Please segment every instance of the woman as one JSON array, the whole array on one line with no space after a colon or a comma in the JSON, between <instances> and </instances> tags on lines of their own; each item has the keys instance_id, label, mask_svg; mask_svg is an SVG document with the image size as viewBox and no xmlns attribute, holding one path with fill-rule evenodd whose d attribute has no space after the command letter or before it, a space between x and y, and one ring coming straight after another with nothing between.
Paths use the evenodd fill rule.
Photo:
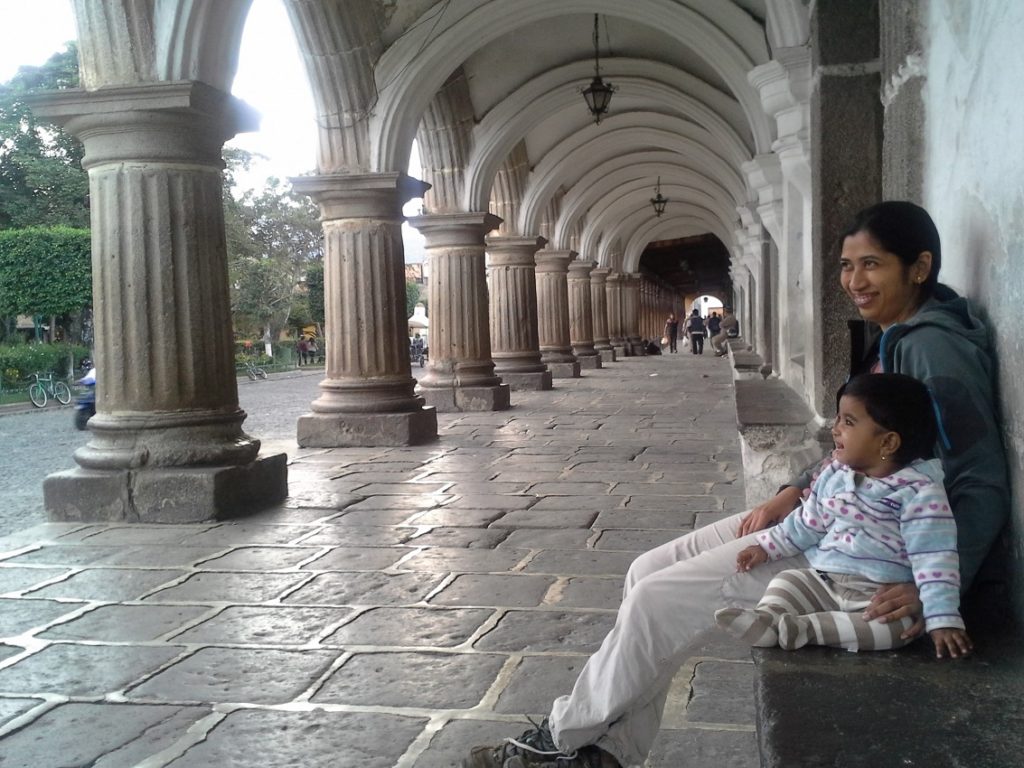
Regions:
<instances>
[{"instance_id":1,"label":"woman","mask_svg":"<svg viewBox=\"0 0 1024 768\"><path fill-rule=\"evenodd\" d=\"M809 567L803 555L766 564L752 572L736 573L737 553L755 542L755 533L783 519L795 507L811 478L807 472L764 504L682 537L640 556L630 568L615 626L585 666L571 694L555 700L550 718L518 739L493 747L477 747L463 764L467 768L519 768L556 763L561 768L612 768L642 764L656 736L669 685L696 634L713 625L713 612L721 604L752 608L773 576L785 569ZM883 333L872 341L853 373L869 370L902 373L924 381L935 399L940 429L939 453L957 526L963 586L969 586L1009 515L1005 456L996 423L995 376L987 329L972 313L968 302L937 281L942 255L937 231L926 211L908 202L885 202L861 212L841 238L841 285L863 318L877 325ZM916 619L903 636L914 637L922 631L920 602L913 584L880 588L864 617L890 623L912 615Z\"/></svg>"}]
</instances>

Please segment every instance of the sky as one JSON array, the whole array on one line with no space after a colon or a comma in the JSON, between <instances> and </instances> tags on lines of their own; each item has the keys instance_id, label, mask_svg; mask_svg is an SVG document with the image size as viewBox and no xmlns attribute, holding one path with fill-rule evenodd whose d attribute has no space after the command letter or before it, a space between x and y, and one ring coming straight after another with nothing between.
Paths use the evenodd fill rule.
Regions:
<instances>
[{"instance_id":1,"label":"sky","mask_svg":"<svg viewBox=\"0 0 1024 768\"><path fill-rule=\"evenodd\" d=\"M239 179L242 186L259 187L268 175L285 179L314 169L316 138L314 105L300 56L290 29L290 22L280 0L254 0L244 29L238 70L231 92L257 109L262 115L259 132L239 135L228 144L268 157L255 166L252 173ZM70 0L0 0L0 83L9 80L21 65L41 65L67 41L78 37ZM423 259L423 239L411 226L403 225L407 263ZM407 216L418 212L421 199L409 201L405 208ZM418 169L419 160L414 148L411 167Z\"/></svg>"}]
</instances>

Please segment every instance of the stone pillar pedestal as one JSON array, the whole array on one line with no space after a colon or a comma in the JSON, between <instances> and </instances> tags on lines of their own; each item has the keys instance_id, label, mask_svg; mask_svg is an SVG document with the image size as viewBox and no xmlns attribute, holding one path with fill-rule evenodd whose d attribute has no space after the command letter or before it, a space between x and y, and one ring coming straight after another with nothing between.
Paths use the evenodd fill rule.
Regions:
<instances>
[{"instance_id":1,"label":"stone pillar pedestal","mask_svg":"<svg viewBox=\"0 0 1024 768\"><path fill-rule=\"evenodd\" d=\"M536 255L536 277L538 300L538 327L541 358L554 378L576 378L580 376L580 365L572 352L569 329L569 316L567 275L569 262L576 256L573 251L556 251L540 250Z\"/></svg>"},{"instance_id":2,"label":"stone pillar pedestal","mask_svg":"<svg viewBox=\"0 0 1024 768\"><path fill-rule=\"evenodd\" d=\"M90 182L96 365L98 372L97 413L90 421L91 441L74 454L80 468L51 475L44 482L44 504L51 519L61 521L101 521L188 522L243 514L281 501L288 493L285 455L259 456L260 443L241 431L245 414L238 405L231 323L222 199L221 147L236 131L254 129L257 120L247 105L202 83L182 82L46 94L33 102L34 113L58 122L83 141Z\"/></svg>"},{"instance_id":3,"label":"stone pillar pedestal","mask_svg":"<svg viewBox=\"0 0 1024 768\"><path fill-rule=\"evenodd\" d=\"M612 272L607 276L606 287L608 318L608 327L610 342L616 356L621 357L631 356L632 352L625 334L624 323L624 300L626 275L616 272Z\"/></svg>"},{"instance_id":4,"label":"stone pillar pedestal","mask_svg":"<svg viewBox=\"0 0 1024 768\"><path fill-rule=\"evenodd\" d=\"M608 325L608 307L606 283L610 270L606 268L596 268L591 271L590 279L594 341L594 347L599 352L602 363L615 362L615 352L609 340Z\"/></svg>"},{"instance_id":5,"label":"stone pillar pedestal","mask_svg":"<svg viewBox=\"0 0 1024 768\"><path fill-rule=\"evenodd\" d=\"M642 275L638 273L629 273L624 275L625 279L623 285L623 332L634 355L645 355L646 351L643 346L640 327L641 317L641 304L640 299Z\"/></svg>"},{"instance_id":6,"label":"stone pillar pedestal","mask_svg":"<svg viewBox=\"0 0 1024 768\"><path fill-rule=\"evenodd\" d=\"M552 374L541 360L537 320L537 293L535 275L535 254L547 241L542 237L521 237L491 236L486 238L489 293L491 352L496 374L514 390L548 390L552 388Z\"/></svg>"},{"instance_id":7,"label":"stone pillar pedestal","mask_svg":"<svg viewBox=\"0 0 1024 768\"><path fill-rule=\"evenodd\" d=\"M590 275L595 266L595 262L574 260L568 266L569 317L569 332L572 351L582 369L596 369L601 367L601 357L594 344L592 300Z\"/></svg>"},{"instance_id":8,"label":"stone pillar pedestal","mask_svg":"<svg viewBox=\"0 0 1024 768\"><path fill-rule=\"evenodd\" d=\"M495 373L495 366L491 356L485 258L485 235L501 224L501 219L488 213L454 213L422 216L410 219L409 223L424 235L430 266L429 300L430 320L428 372L419 382L425 402L441 412L506 410L510 407L510 389Z\"/></svg>"},{"instance_id":9,"label":"stone pillar pedestal","mask_svg":"<svg viewBox=\"0 0 1024 768\"><path fill-rule=\"evenodd\" d=\"M402 204L425 190L425 184L402 173L380 174L326 174L292 179L294 189L313 198L321 207L325 238L326 377L320 384L321 394L311 405L311 412L298 420L297 439L301 447L416 445L437 439L436 411L415 394L408 349L403 250L401 235Z\"/></svg>"}]
</instances>

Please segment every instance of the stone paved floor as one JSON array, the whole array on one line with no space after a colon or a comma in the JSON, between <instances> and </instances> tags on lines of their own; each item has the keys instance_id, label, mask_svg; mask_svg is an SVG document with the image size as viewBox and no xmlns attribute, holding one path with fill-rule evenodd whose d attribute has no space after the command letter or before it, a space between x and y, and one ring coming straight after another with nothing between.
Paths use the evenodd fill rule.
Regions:
<instances>
[{"instance_id":1,"label":"stone paved floor","mask_svg":"<svg viewBox=\"0 0 1024 768\"><path fill-rule=\"evenodd\" d=\"M439 442L415 448L289 450L291 495L284 506L234 523L164 526L46 524L0 540L0 764L5 768L63 766L121 767L288 766L347 768L438 768L456 765L470 746L522 732L526 716L543 717L553 697L568 690L584 662L613 624L623 574L637 553L741 507L743 493L729 365L722 359L683 355L625 359L544 393L513 393L515 408L504 413L441 415ZM757 765L749 650L712 631L699 639L677 679L649 767L750 768Z\"/></svg>"}]
</instances>

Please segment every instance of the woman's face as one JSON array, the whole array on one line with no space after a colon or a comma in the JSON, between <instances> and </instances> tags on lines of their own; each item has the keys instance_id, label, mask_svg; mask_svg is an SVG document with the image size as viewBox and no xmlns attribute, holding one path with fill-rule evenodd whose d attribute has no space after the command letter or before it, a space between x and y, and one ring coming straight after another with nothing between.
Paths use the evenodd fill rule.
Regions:
<instances>
[{"instance_id":1,"label":"woman's face","mask_svg":"<svg viewBox=\"0 0 1024 768\"><path fill-rule=\"evenodd\" d=\"M884 330L894 324L907 320L915 314L922 300L921 285L927 277L931 266L931 253L924 251L916 263L908 267L903 264L898 256L885 250L866 232L862 231L844 239L841 257L841 285L856 306L862 318L876 323Z\"/></svg>"}]
</instances>

